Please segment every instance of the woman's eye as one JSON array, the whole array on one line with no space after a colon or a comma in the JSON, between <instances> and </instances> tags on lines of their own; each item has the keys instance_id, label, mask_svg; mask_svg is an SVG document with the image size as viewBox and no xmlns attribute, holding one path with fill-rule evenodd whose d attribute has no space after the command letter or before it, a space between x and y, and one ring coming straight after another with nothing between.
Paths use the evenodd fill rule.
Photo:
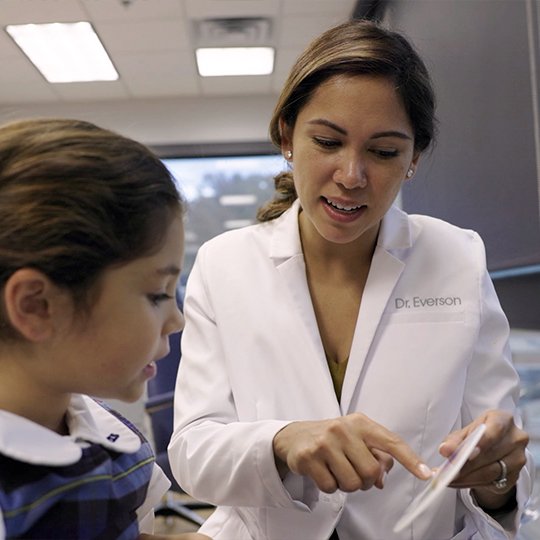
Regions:
<instances>
[{"instance_id":1,"label":"woman's eye","mask_svg":"<svg viewBox=\"0 0 540 540\"><path fill-rule=\"evenodd\" d=\"M316 144L324 148L333 148L339 146L340 142L336 140L332 139L328 139L319 137L314 137L313 139Z\"/></svg>"},{"instance_id":2,"label":"woman's eye","mask_svg":"<svg viewBox=\"0 0 540 540\"><path fill-rule=\"evenodd\" d=\"M160 293L156 294L149 294L148 297L151 303L157 306L160 302L173 299L173 297L165 293Z\"/></svg>"},{"instance_id":3,"label":"woman's eye","mask_svg":"<svg viewBox=\"0 0 540 540\"><path fill-rule=\"evenodd\" d=\"M386 159L397 157L399 154L398 150L392 149L373 149L370 151L379 157Z\"/></svg>"}]
</instances>

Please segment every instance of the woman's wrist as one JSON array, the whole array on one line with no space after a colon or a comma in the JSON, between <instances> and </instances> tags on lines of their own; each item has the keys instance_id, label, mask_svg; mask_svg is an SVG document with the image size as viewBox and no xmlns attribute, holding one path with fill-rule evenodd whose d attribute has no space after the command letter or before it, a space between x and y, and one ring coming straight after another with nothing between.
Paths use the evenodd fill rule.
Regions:
<instances>
[{"instance_id":1,"label":"woman's wrist","mask_svg":"<svg viewBox=\"0 0 540 540\"><path fill-rule=\"evenodd\" d=\"M517 506L516 488L515 486L507 492L499 494L500 493L495 493L489 488L473 488L471 492L478 506L487 513L491 515L508 513L514 510Z\"/></svg>"}]
</instances>

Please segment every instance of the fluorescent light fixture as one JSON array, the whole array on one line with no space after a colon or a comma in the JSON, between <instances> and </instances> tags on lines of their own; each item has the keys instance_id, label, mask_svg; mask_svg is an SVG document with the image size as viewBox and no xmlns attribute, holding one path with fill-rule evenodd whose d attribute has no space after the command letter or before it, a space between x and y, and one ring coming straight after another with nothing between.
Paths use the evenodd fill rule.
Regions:
<instances>
[{"instance_id":1,"label":"fluorescent light fixture","mask_svg":"<svg viewBox=\"0 0 540 540\"><path fill-rule=\"evenodd\" d=\"M271 47L226 47L224 48L198 48L196 51L196 56L199 74L204 77L219 76L260 75L266 75L272 73L274 61L274 49Z\"/></svg>"},{"instance_id":2,"label":"fluorescent light fixture","mask_svg":"<svg viewBox=\"0 0 540 540\"><path fill-rule=\"evenodd\" d=\"M244 206L256 204L257 200L257 196L253 194L238 194L234 195L224 195L219 198L219 203L223 206Z\"/></svg>"},{"instance_id":3,"label":"fluorescent light fixture","mask_svg":"<svg viewBox=\"0 0 540 540\"><path fill-rule=\"evenodd\" d=\"M72 23L60 23L7 25L6 30L13 39L47 80L52 83L84 82L95 81L110 81L117 80L119 76L91 24L87 22L76 22Z\"/></svg>"}]
</instances>

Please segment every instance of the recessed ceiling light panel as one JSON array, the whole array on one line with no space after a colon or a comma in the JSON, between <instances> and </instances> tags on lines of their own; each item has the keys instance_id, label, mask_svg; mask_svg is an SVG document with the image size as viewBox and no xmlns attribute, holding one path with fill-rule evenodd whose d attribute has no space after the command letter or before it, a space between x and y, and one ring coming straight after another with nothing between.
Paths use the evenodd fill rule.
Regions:
<instances>
[{"instance_id":1,"label":"recessed ceiling light panel","mask_svg":"<svg viewBox=\"0 0 540 540\"><path fill-rule=\"evenodd\" d=\"M5 28L8 33L36 67L50 83L58 83L100 81L111 81L118 80L119 76L91 24L87 22L75 22L73 23L58 23L36 24L10 25Z\"/></svg>"},{"instance_id":2,"label":"recessed ceiling light panel","mask_svg":"<svg viewBox=\"0 0 540 540\"><path fill-rule=\"evenodd\" d=\"M196 49L196 57L199 74L204 77L219 76L264 75L272 73L274 62L274 49L271 47L210 47Z\"/></svg>"}]
</instances>

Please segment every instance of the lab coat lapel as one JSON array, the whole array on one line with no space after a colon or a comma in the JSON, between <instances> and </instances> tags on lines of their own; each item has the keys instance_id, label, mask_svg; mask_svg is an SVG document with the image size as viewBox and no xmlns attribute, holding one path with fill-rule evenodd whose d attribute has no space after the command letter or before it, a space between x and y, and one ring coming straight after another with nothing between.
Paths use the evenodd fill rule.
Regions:
<instances>
[{"instance_id":1,"label":"lab coat lapel","mask_svg":"<svg viewBox=\"0 0 540 540\"><path fill-rule=\"evenodd\" d=\"M338 416L340 412L331 377L328 369L308 286L306 275L305 261L301 246L298 224L298 216L299 204L298 199L277 225L272 238L270 254L278 271L281 275L285 286L302 323L303 328L292 329L294 342L291 346L301 347L301 351L298 356L305 359L306 375L317 394L319 400L327 404L329 414Z\"/></svg>"},{"instance_id":2,"label":"lab coat lapel","mask_svg":"<svg viewBox=\"0 0 540 540\"><path fill-rule=\"evenodd\" d=\"M407 215L396 208L392 207L384 218L362 298L343 386L341 400L341 410L344 415L352 411L356 406L356 400L352 403L353 397L358 386L362 384L362 373L369 351L382 317L391 295L405 267L405 258L407 251L411 244L411 235Z\"/></svg>"}]
</instances>

